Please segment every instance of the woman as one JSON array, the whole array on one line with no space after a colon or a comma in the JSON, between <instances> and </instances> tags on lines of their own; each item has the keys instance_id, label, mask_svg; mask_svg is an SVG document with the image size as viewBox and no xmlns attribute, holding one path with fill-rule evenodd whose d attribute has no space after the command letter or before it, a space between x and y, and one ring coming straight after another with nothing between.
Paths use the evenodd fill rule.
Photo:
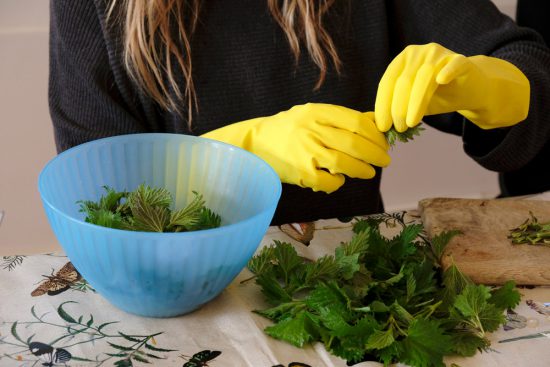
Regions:
<instances>
[{"instance_id":1,"label":"woman","mask_svg":"<svg viewBox=\"0 0 550 367\"><path fill-rule=\"evenodd\" d=\"M536 33L518 27L489 1L470 0L318 1L313 0L181 1L56 1L51 2L50 108L58 151L93 139L125 133L164 132L203 135L249 148L273 165L285 184L273 224L373 213L383 211L379 188L381 168L390 162L381 133L394 125L399 132L417 124L424 115L433 115L425 120L441 130L462 134L466 153L486 168L498 171L516 169L530 160L550 136L549 105L542 102L550 100L550 53Z\"/></svg>"},{"instance_id":2,"label":"woman","mask_svg":"<svg viewBox=\"0 0 550 367\"><path fill-rule=\"evenodd\" d=\"M539 193L550 190L550 170L546 169L550 160L550 140L547 141L543 148L539 150L537 155L526 164L514 170L499 173L499 183L501 191L500 197L519 196ZM529 0L518 0L516 11L516 21L519 26L524 27L528 27L538 32L543 38L546 44L550 46L550 25L547 18L550 13L550 3L545 1Z\"/></svg>"}]
</instances>

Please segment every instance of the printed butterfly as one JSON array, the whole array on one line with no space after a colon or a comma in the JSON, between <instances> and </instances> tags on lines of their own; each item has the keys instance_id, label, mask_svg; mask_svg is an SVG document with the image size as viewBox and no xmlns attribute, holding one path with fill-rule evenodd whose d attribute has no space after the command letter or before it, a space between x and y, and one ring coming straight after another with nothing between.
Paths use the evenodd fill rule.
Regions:
<instances>
[{"instance_id":1,"label":"printed butterfly","mask_svg":"<svg viewBox=\"0 0 550 367\"><path fill-rule=\"evenodd\" d=\"M80 280L81 276L71 262L68 262L54 275L52 270L52 275L48 276L45 276L46 278L36 289L31 292L31 296L35 297L47 294L51 296L61 293L70 288L70 286Z\"/></svg>"},{"instance_id":2,"label":"printed butterfly","mask_svg":"<svg viewBox=\"0 0 550 367\"><path fill-rule=\"evenodd\" d=\"M70 360L72 356L67 350L60 348L55 348L50 345L44 343L38 342L31 342L29 345L29 349L33 355L37 356L43 362L42 366L52 367L60 364L64 364Z\"/></svg>"},{"instance_id":3,"label":"printed butterfly","mask_svg":"<svg viewBox=\"0 0 550 367\"><path fill-rule=\"evenodd\" d=\"M216 351L204 350L202 351L197 353L192 356L191 359L184 364L183 367L207 367L208 365L207 363L212 360L219 356L221 353L221 351Z\"/></svg>"},{"instance_id":4,"label":"printed butterfly","mask_svg":"<svg viewBox=\"0 0 550 367\"><path fill-rule=\"evenodd\" d=\"M309 246L310 243L313 238L315 230L315 226L314 222L305 222L301 223L297 223L285 224L279 226L279 228L282 232L286 234L295 240L305 245L305 246Z\"/></svg>"}]
</instances>

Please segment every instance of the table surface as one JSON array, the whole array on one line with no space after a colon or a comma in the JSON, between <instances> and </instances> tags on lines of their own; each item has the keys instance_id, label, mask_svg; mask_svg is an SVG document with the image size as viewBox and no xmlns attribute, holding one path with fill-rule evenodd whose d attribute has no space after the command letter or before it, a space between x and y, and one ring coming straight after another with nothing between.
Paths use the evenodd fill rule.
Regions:
<instances>
[{"instance_id":1,"label":"table surface","mask_svg":"<svg viewBox=\"0 0 550 367\"><path fill-rule=\"evenodd\" d=\"M138 356L156 366L249 366L253 367L292 366L346 366L345 361L329 354L320 343L301 349L269 337L261 331L272 322L250 311L266 307L259 287L252 282L241 283L252 274L246 269L216 298L195 312L180 317L163 319L145 318L125 313L112 306L83 279L73 282L68 289L58 292L53 291L49 276L70 276L71 271L68 258L61 252L23 256L3 256L0 265L0 366L66 365L71 366L110 366L121 360L126 352L139 350ZM527 338L504 343L498 341L550 331L550 287L521 288L522 299L514 314L508 314L509 324L490 335L491 349L470 358L448 358L444 361L449 367L453 362L463 367L546 366L550 365L550 339L546 337ZM352 238L351 224L333 220L319 220L312 224L313 236L309 247L300 242L296 228L289 225L269 228L259 247L270 245L275 239L292 243L300 255L312 259L333 251L336 246ZM418 214L409 211L405 217L409 222L419 221ZM354 366L380 366L373 362L364 362ZM202 357L206 364L191 364ZM382 232L391 233L392 228L383 228ZM134 361L134 365L145 365L145 362Z\"/></svg>"}]
</instances>

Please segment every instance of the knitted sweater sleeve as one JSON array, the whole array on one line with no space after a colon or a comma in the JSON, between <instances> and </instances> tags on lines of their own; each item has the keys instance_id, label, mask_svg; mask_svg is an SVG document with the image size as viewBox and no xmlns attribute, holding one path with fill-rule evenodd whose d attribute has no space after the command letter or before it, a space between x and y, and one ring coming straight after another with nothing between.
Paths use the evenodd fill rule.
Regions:
<instances>
[{"instance_id":1,"label":"knitted sweater sleeve","mask_svg":"<svg viewBox=\"0 0 550 367\"><path fill-rule=\"evenodd\" d=\"M550 139L550 69L550 51L537 33L526 28L518 27L511 19L500 12L490 0L440 0L435 2L430 0L394 0L390 5L394 21L391 30L396 41L395 52L406 45L436 42L456 52L469 56L482 54L500 58L509 61L519 68L529 78L531 89L529 113L526 120L511 128L483 130L456 113L430 117L425 120L435 126L452 131L457 129L449 128L449 124L462 124L462 134L465 152L480 164L489 169L503 172L517 169L525 165L536 156ZM501 103L511 103L509 100Z\"/></svg>"},{"instance_id":2,"label":"knitted sweater sleeve","mask_svg":"<svg viewBox=\"0 0 550 367\"><path fill-rule=\"evenodd\" d=\"M49 104L57 150L60 152L78 144L103 137L128 133L144 132L146 130L141 113L138 107L137 98L129 87L129 81L123 78L123 73L118 72L109 57L101 25L101 18L98 14L98 10L92 1L52 0L50 4L50 39Z\"/></svg>"}]
</instances>

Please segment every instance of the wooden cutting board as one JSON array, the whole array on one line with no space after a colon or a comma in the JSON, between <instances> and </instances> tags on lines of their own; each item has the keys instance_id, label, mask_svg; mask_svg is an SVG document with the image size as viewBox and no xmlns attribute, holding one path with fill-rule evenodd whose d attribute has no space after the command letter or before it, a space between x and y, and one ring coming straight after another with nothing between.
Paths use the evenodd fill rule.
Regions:
<instances>
[{"instance_id":1,"label":"wooden cutting board","mask_svg":"<svg viewBox=\"0 0 550 367\"><path fill-rule=\"evenodd\" d=\"M550 222L550 201L545 201L501 199L491 200L432 198L419 201L419 211L429 238L441 232L456 229L463 233L453 238L446 248L442 259L443 267L447 267L453 262L476 283L491 284L501 284L512 278L519 285L550 285L550 247L527 245L513 245L507 237L511 229L517 227L530 217L530 211L543 223Z\"/></svg>"}]
</instances>

